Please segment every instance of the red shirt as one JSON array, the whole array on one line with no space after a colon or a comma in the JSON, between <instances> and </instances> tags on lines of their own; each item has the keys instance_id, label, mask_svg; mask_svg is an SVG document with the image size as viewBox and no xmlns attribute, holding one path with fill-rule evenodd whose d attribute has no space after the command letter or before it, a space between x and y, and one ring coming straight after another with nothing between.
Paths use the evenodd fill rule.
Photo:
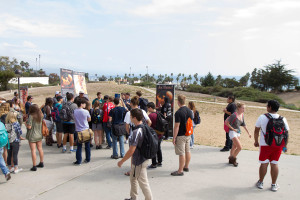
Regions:
<instances>
[{"instance_id":1,"label":"red shirt","mask_svg":"<svg viewBox=\"0 0 300 200\"><path fill-rule=\"evenodd\" d=\"M104 115L103 116L103 122L108 122L109 117L108 117L110 110L114 108L115 107L113 103L109 102L108 103L104 103L103 108Z\"/></svg>"}]
</instances>

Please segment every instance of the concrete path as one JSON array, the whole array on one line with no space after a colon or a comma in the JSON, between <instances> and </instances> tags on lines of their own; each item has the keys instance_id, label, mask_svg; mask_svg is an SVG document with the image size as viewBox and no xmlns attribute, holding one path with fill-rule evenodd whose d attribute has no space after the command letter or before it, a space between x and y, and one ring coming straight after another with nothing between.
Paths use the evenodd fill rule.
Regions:
<instances>
[{"instance_id":1,"label":"concrete path","mask_svg":"<svg viewBox=\"0 0 300 200\"><path fill-rule=\"evenodd\" d=\"M258 179L258 152L242 150L238 158L239 166L236 168L227 164L228 160L228 152L220 152L219 148L203 146L196 146L192 151L192 159L189 172L182 177L174 177L170 176L171 172L177 169L178 165L178 158L174 153L174 146L169 142L163 142L162 146L163 152L163 166L160 168L149 170L148 175L154 199L164 200L201 199L231 200L238 199L250 200L257 199L288 199L290 200L299 199L300 195L300 175L299 171L300 161L300 156L282 155L280 162L280 173L278 181L281 187L276 193L270 191L271 182L269 172L265 180L265 189L261 190L253 187ZM35 173L29 170L32 165L31 160L30 152L27 141L23 141L19 153L19 164L24 170L18 174L12 174L12 179L8 182L5 181L4 176L0 176L0 191L1 199L10 199L14 200L23 199L39 199L37 200L56 199L70 200L79 199L100 199L119 200L129 197L129 193L130 187L129 178L123 175L129 169L130 163L128 160L121 169L117 167L117 160L110 160L111 150L98 150L92 149L92 158L91 163L73 167L72 163L75 159L75 153L61 153L61 148L44 146L45 158L45 168L39 169ZM144 199L140 191L140 199Z\"/></svg>"}]
</instances>

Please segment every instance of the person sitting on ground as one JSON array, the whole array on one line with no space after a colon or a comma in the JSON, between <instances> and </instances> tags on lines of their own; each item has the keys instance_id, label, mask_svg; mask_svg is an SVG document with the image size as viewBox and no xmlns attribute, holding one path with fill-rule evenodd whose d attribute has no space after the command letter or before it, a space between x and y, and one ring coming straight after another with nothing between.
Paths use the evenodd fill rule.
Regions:
<instances>
[{"instance_id":1,"label":"person sitting on ground","mask_svg":"<svg viewBox=\"0 0 300 200\"><path fill-rule=\"evenodd\" d=\"M77 102L77 104L78 108L74 110L74 115L76 131L78 132L82 132L88 130L89 130L89 126L88 122L91 121L91 117L88 111L86 110L85 109L86 105L86 101L83 99L79 99ZM72 164L76 165L80 165L82 161L82 143L77 142L76 161ZM90 141L86 141L88 142L85 142L85 153L86 157L84 161L85 163L89 163L91 159L91 152L90 145Z\"/></svg>"},{"instance_id":2,"label":"person sitting on ground","mask_svg":"<svg viewBox=\"0 0 300 200\"><path fill-rule=\"evenodd\" d=\"M229 164L233 164L236 168L238 165L237 161L236 163L237 157L237 156L242 149L242 146L240 141L240 137L241 133L240 126L241 126L245 129L248 134L248 135L251 139L251 136L246 126L244 119L245 104L241 103L238 103L236 104L237 108L237 112L233 113L225 122L226 124L229 128L229 136L233 143L230 153L229 160Z\"/></svg>"},{"instance_id":3,"label":"person sitting on ground","mask_svg":"<svg viewBox=\"0 0 300 200\"><path fill-rule=\"evenodd\" d=\"M138 183L142 191L146 200L152 200L153 198L148 179L147 172L148 160L143 157L139 149L141 147L143 140L143 123L142 121L144 117L142 110L136 108L130 111L131 120L134 124L136 128L132 133L129 138L129 149L122 160L117 163L118 167L122 166L124 162L132 157L132 162L130 176L130 182L131 186L130 193L130 198L125 200L138 199Z\"/></svg>"},{"instance_id":4,"label":"person sitting on ground","mask_svg":"<svg viewBox=\"0 0 300 200\"><path fill-rule=\"evenodd\" d=\"M104 101L103 101L101 92L97 92L97 96L92 102L92 107L94 105L96 101L98 101L100 106L102 104L103 104Z\"/></svg>"},{"instance_id":5,"label":"person sitting on ground","mask_svg":"<svg viewBox=\"0 0 300 200\"><path fill-rule=\"evenodd\" d=\"M189 164L191 159L190 146L190 136L186 136L186 132L187 130L186 125L189 118L193 120L193 116L191 111L187 106L186 108L185 101L186 97L183 95L179 95L178 98L178 104L179 108L175 114L175 124L173 136L173 143L175 146L175 152L179 157L179 168L178 170L171 173L172 176L182 176L184 175L183 171L188 172L189 172Z\"/></svg>"},{"instance_id":6,"label":"person sitting on ground","mask_svg":"<svg viewBox=\"0 0 300 200\"><path fill-rule=\"evenodd\" d=\"M112 136L113 144L112 142L113 151L113 155L110 157L113 159L118 159L118 147L117 142L119 141L120 150L120 154L121 158L123 158L125 154L124 143L124 136L122 133L126 134L126 129L124 121L124 119L126 112L127 112L125 107L120 106L122 100L121 100L118 98L114 98L114 103L115 107L110 111L109 116L109 120L112 124Z\"/></svg>"},{"instance_id":7,"label":"person sitting on ground","mask_svg":"<svg viewBox=\"0 0 300 200\"><path fill-rule=\"evenodd\" d=\"M43 114L38 106L39 105L34 104L30 106L28 114L29 114L29 117L26 123L27 130L26 139L28 140L31 151L33 166L30 170L32 171L36 171L37 167L42 168L44 167L44 155L42 147L42 141L43 137L42 132L42 126ZM36 148L38 149L40 158L40 162L37 166L36 164Z\"/></svg>"},{"instance_id":8,"label":"person sitting on ground","mask_svg":"<svg viewBox=\"0 0 300 200\"><path fill-rule=\"evenodd\" d=\"M226 119L236 111L235 97L233 95L229 95L227 99L227 103L228 103L227 107L223 110L224 114L224 123ZM228 151L232 148L232 141L229 136L229 132L226 132L226 137L225 146L219 151L223 152Z\"/></svg>"},{"instance_id":9,"label":"person sitting on ground","mask_svg":"<svg viewBox=\"0 0 300 200\"><path fill-rule=\"evenodd\" d=\"M22 171L22 168L19 168L18 165L18 155L20 143L21 139L25 139L21 137L22 133L21 127L17 119L17 118L13 112L9 112L7 115L6 119L6 123L5 126L8 133L9 143L10 143L8 151L7 163L10 171L16 174L21 171ZM15 167L12 167L12 157L13 159L13 166Z\"/></svg>"},{"instance_id":10,"label":"person sitting on ground","mask_svg":"<svg viewBox=\"0 0 300 200\"><path fill-rule=\"evenodd\" d=\"M157 155L153 158L152 159L152 164L148 167L151 168L156 168L157 166L160 167L162 166L162 158L161 143L163 138L163 134L158 134L157 130L158 142L158 150ZM157 115L158 115L155 109L155 106L153 102L151 102L147 104L148 112L150 113L149 116L150 119L152 123L151 122L151 126L155 131L156 129L157 119Z\"/></svg>"},{"instance_id":11,"label":"person sitting on ground","mask_svg":"<svg viewBox=\"0 0 300 200\"><path fill-rule=\"evenodd\" d=\"M277 180L279 172L278 164L282 151L287 152L287 144L288 138L282 140L281 146L277 146L274 139L270 147L265 140L265 136L267 133L267 127L269 123L269 120L278 119L280 124L283 123L283 127L280 128L285 128L285 134L288 134L289 126L285 117L282 117L277 113L280 107L279 101L273 100L269 100L267 104L267 113L259 116L256 122L254 134L255 143L254 144L255 147L260 147L259 160L260 164L259 173L259 179L256 185L259 189L263 189L263 181L267 171L269 163L271 167L271 180L272 178L271 190L275 192L279 189L279 185L277 184ZM259 133L260 131L260 142L258 142Z\"/></svg>"}]
</instances>

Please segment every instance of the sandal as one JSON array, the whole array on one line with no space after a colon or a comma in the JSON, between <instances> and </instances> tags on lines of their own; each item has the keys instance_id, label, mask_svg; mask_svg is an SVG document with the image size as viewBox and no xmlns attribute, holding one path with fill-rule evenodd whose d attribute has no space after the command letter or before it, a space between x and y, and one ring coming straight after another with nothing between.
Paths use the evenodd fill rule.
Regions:
<instances>
[{"instance_id":1,"label":"sandal","mask_svg":"<svg viewBox=\"0 0 300 200\"><path fill-rule=\"evenodd\" d=\"M188 172L189 172L189 168L183 168L183 171Z\"/></svg>"},{"instance_id":2,"label":"sandal","mask_svg":"<svg viewBox=\"0 0 300 200\"><path fill-rule=\"evenodd\" d=\"M185 174L183 172L179 173L178 171L175 171L170 174L173 176L183 176Z\"/></svg>"},{"instance_id":3,"label":"sandal","mask_svg":"<svg viewBox=\"0 0 300 200\"><path fill-rule=\"evenodd\" d=\"M126 176L130 176L130 171L127 172L123 174Z\"/></svg>"}]
</instances>

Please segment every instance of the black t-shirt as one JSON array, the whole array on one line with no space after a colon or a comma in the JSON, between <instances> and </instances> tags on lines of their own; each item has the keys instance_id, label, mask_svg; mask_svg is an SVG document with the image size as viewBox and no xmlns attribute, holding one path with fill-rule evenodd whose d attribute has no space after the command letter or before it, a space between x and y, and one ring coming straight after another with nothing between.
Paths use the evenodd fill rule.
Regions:
<instances>
[{"instance_id":1,"label":"black t-shirt","mask_svg":"<svg viewBox=\"0 0 300 200\"><path fill-rule=\"evenodd\" d=\"M232 103L229 103L226 108L226 110L232 114L236 111L236 105L233 101ZM231 116L226 113L224 113L224 122L229 116Z\"/></svg>"},{"instance_id":2,"label":"black t-shirt","mask_svg":"<svg viewBox=\"0 0 300 200\"><path fill-rule=\"evenodd\" d=\"M126 113L126 109L123 107L116 107L114 108L110 111L109 116L112 117L112 124L119 124L123 122L124 122L124 118Z\"/></svg>"},{"instance_id":3,"label":"black t-shirt","mask_svg":"<svg viewBox=\"0 0 300 200\"><path fill-rule=\"evenodd\" d=\"M177 112L175 114L175 123L180 123L178 134L177 136L184 136L186 132L186 125L188 118L194 119L193 118L193 114L192 112L188 107L184 106L180 108L179 108Z\"/></svg>"}]
</instances>

